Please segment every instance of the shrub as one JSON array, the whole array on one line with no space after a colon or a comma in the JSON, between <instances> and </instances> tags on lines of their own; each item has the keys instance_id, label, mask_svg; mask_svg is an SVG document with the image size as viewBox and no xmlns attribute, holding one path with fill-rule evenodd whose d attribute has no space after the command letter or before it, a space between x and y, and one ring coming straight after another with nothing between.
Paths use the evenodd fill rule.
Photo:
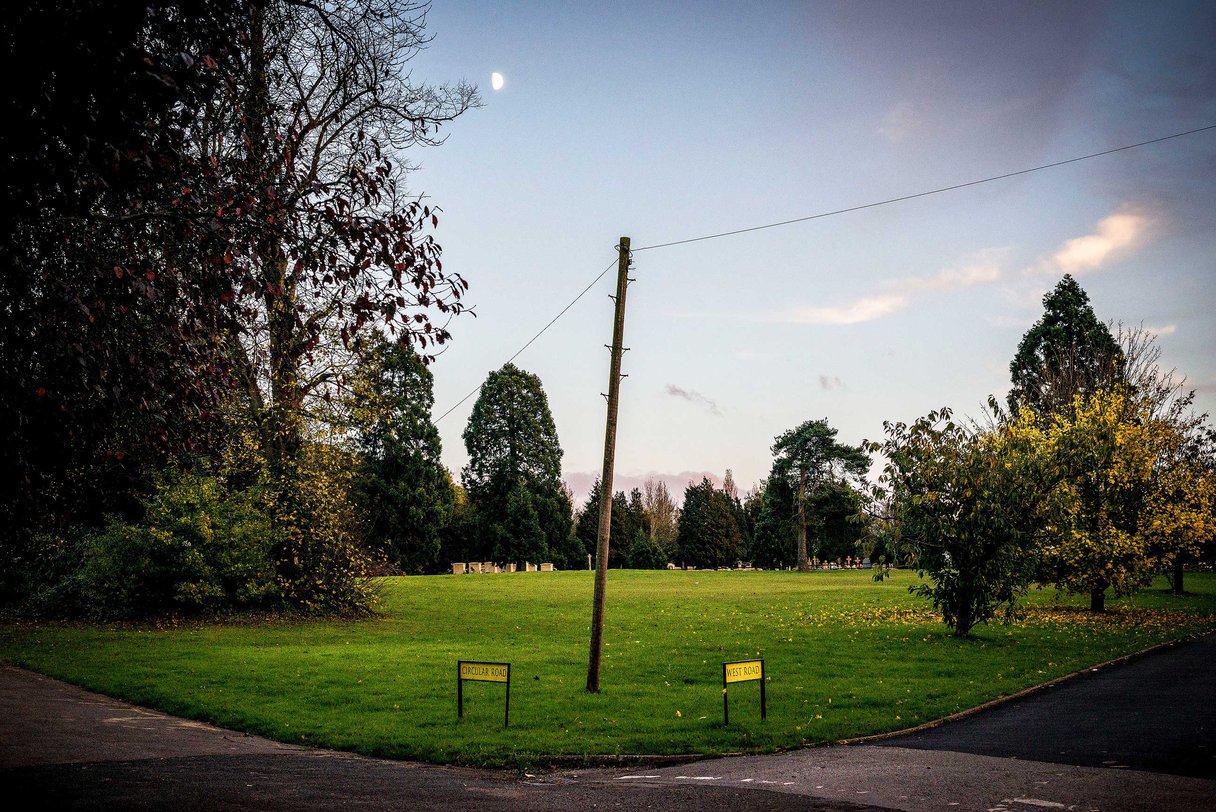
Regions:
<instances>
[{"instance_id":1,"label":"shrub","mask_svg":"<svg viewBox=\"0 0 1216 812\"><path fill-rule=\"evenodd\" d=\"M112 518L104 528L86 537L80 550L81 564L77 577L79 598L89 613L104 616L134 617L168 613L189 613L258 606L274 599L277 593L268 554L272 539L271 524L260 504L258 489L230 492L219 478L208 474L170 472L158 486L156 494L145 502L145 520L134 525Z\"/></svg>"}]
</instances>

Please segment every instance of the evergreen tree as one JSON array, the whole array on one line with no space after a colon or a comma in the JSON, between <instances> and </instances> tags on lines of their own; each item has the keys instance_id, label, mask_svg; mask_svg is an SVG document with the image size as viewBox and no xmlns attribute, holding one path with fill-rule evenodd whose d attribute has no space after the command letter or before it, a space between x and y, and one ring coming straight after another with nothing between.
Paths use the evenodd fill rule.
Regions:
<instances>
[{"instance_id":1,"label":"evergreen tree","mask_svg":"<svg viewBox=\"0 0 1216 812\"><path fill-rule=\"evenodd\" d=\"M429 414L433 405L433 375L411 347L388 341L382 334L377 334L365 349L351 388L354 393L352 415L357 425L357 444L362 457L355 489L369 547L380 550L409 574L437 570L441 531L450 521L455 497L450 476L440 462L441 440Z\"/></svg>"},{"instance_id":2,"label":"evergreen tree","mask_svg":"<svg viewBox=\"0 0 1216 812\"><path fill-rule=\"evenodd\" d=\"M622 491L612 499L609 553L609 567L626 567L630 547L627 524L627 504ZM587 552L592 554L594 560L597 549L600 512L601 484L598 478L593 484L587 500L579 514L575 530L575 534Z\"/></svg>"},{"instance_id":3,"label":"evergreen tree","mask_svg":"<svg viewBox=\"0 0 1216 812\"><path fill-rule=\"evenodd\" d=\"M494 551L519 549L502 539L514 529L531 530L530 520L526 521L529 506L533 511L544 542L543 549L521 541L538 560L546 558L550 547L563 547L571 530L571 505L560 480L561 448L540 378L508 363L487 377L463 435L469 459L461 478L472 505L484 555ZM527 502L516 493L519 488L527 492Z\"/></svg>"},{"instance_id":4,"label":"evergreen tree","mask_svg":"<svg viewBox=\"0 0 1216 812\"><path fill-rule=\"evenodd\" d=\"M500 562L537 562L549 560L549 547L532 495L522 481L518 481L508 496L504 521L491 525L496 533L492 550L492 560Z\"/></svg>"},{"instance_id":5,"label":"evergreen tree","mask_svg":"<svg viewBox=\"0 0 1216 812\"><path fill-rule=\"evenodd\" d=\"M687 566L706 567L733 566L742 554L741 540L731 499L723 492L714 488L708 478L704 478L700 484L689 484L685 492L684 503L681 513L677 541L677 549L680 562Z\"/></svg>"},{"instance_id":6,"label":"evergreen tree","mask_svg":"<svg viewBox=\"0 0 1216 812\"><path fill-rule=\"evenodd\" d=\"M767 480L758 496L755 524L748 554L752 563L759 567L777 569L795 565L797 561L797 555L794 501L795 495L788 483L782 480Z\"/></svg>"},{"instance_id":7,"label":"evergreen tree","mask_svg":"<svg viewBox=\"0 0 1216 812\"><path fill-rule=\"evenodd\" d=\"M639 532L631 548L628 565L632 569L665 569L669 563L666 556L661 549L643 533Z\"/></svg>"},{"instance_id":8,"label":"evergreen tree","mask_svg":"<svg viewBox=\"0 0 1216 812\"><path fill-rule=\"evenodd\" d=\"M1056 413L1071 405L1075 396L1085 396L1112 383L1120 372L1124 354L1109 329L1095 316L1087 295L1071 275L1065 275L1053 290L1043 298L1044 314L1023 337L1010 367L1012 386L1008 396L1010 411L1026 406L1040 415Z\"/></svg>"}]
</instances>

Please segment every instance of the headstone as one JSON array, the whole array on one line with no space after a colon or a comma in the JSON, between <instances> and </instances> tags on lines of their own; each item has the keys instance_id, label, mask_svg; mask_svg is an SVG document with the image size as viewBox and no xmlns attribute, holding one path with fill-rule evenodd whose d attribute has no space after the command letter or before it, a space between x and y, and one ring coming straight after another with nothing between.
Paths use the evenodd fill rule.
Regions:
<instances>
[{"instance_id":1,"label":"headstone","mask_svg":"<svg viewBox=\"0 0 1216 812\"><path fill-rule=\"evenodd\" d=\"M470 573L475 573L479 574L482 570L482 566L480 562L470 562L468 565Z\"/></svg>"},{"instance_id":2,"label":"headstone","mask_svg":"<svg viewBox=\"0 0 1216 812\"><path fill-rule=\"evenodd\" d=\"M462 562L452 563L452 574L457 575L466 574L466 564Z\"/></svg>"},{"instance_id":3,"label":"headstone","mask_svg":"<svg viewBox=\"0 0 1216 812\"><path fill-rule=\"evenodd\" d=\"M506 573L512 573L516 572L517 566L515 563L510 563L506 565Z\"/></svg>"},{"instance_id":4,"label":"headstone","mask_svg":"<svg viewBox=\"0 0 1216 812\"><path fill-rule=\"evenodd\" d=\"M540 566L540 572L550 572L554 571L554 567L552 563L541 563Z\"/></svg>"}]
</instances>

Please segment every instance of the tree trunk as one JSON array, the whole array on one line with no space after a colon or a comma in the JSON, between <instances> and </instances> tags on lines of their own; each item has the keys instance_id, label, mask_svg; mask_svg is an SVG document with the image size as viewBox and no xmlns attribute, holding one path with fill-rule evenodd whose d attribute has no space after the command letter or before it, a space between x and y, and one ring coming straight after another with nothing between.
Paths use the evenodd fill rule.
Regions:
<instances>
[{"instance_id":1,"label":"tree trunk","mask_svg":"<svg viewBox=\"0 0 1216 812\"><path fill-rule=\"evenodd\" d=\"M1173 577L1172 592L1176 595L1180 595L1184 593L1184 575L1185 567L1181 556L1177 556L1174 561L1173 566Z\"/></svg>"},{"instance_id":2,"label":"tree trunk","mask_svg":"<svg viewBox=\"0 0 1216 812\"><path fill-rule=\"evenodd\" d=\"M1091 595L1090 612L1103 613L1105 610L1105 587L1101 588L1096 588L1091 591Z\"/></svg>"},{"instance_id":3,"label":"tree trunk","mask_svg":"<svg viewBox=\"0 0 1216 812\"><path fill-rule=\"evenodd\" d=\"M800 473L799 489L798 496L799 512L798 535L798 571L809 571L810 567L807 550L805 502L806 482L806 472L804 468Z\"/></svg>"}]
</instances>

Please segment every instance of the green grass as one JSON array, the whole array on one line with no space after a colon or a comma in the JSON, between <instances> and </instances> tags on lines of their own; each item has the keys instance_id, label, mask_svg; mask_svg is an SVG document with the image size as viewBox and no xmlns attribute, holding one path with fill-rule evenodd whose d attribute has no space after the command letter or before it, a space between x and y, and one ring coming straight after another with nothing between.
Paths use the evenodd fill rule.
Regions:
<instances>
[{"instance_id":1,"label":"green grass","mask_svg":"<svg viewBox=\"0 0 1216 812\"><path fill-rule=\"evenodd\" d=\"M916 576L901 572L889 583L874 584L866 572L612 572L609 577L601 694L585 693L592 578L587 572L396 578L384 582L382 616L367 621L190 623L164 628L43 623L0 625L0 660L169 712L275 738L384 756L494 766L537 766L567 755L712 753L772 750L906 728L1157 643L1216 630L1216 575L1188 575L1188 596L1172 597L1158 584L1132 601L1112 601L1113 613L1098 618L1078 610L1084 599L1059 599L1053 591L1031 593L1027 618L1015 625L980 626L974 639L958 640L906 589ZM502 685L466 682L466 718L456 719L455 663L462 658L512 662L511 727L502 728ZM731 686L731 726L722 724L721 662L760 656L767 660L768 720L760 722L756 683Z\"/></svg>"}]
</instances>

